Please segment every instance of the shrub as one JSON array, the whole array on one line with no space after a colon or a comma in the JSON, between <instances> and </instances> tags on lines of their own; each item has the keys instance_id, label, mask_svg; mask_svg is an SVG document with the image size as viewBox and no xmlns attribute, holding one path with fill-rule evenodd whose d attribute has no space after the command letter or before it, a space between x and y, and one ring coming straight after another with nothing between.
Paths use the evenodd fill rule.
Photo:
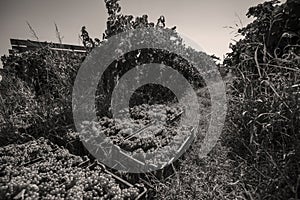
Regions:
<instances>
[{"instance_id":1,"label":"shrub","mask_svg":"<svg viewBox=\"0 0 300 200\"><path fill-rule=\"evenodd\" d=\"M300 35L299 12L300 2L289 0L285 3L280 5L278 1L265 2L249 9L247 16L256 18L251 24L239 30L244 38L231 46L232 52L227 55L224 64L231 69L235 76L230 89L231 101L231 118L230 131L231 135L229 140L234 149L235 155L246 160L248 166L245 180L242 176L243 181L254 187L252 191L255 198L280 199L299 198L299 173L300 111L300 89L299 85L300 67ZM251 190L251 186L246 189Z\"/></svg>"},{"instance_id":2,"label":"shrub","mask_svg":"<svg viewBox=\"0 0 300 200\"><path fill-rule=\"evenodd\" d=\"M1 114L4 116L1 123L5 126L1 130L4 137L17 131L35 136L58 135L62 136L64 132L58 133L59 129L63 129L68 125L72 125L72 118L71 95L73 83L75 79L77 71L83 59L81 56L70 53L66 53L62 54L46 48L35 50L23 53L10 55L1 57L4 67L2 71L3 79L0 83L1 95L2 102L1 107Z\"/></svg>"}]
</instances>

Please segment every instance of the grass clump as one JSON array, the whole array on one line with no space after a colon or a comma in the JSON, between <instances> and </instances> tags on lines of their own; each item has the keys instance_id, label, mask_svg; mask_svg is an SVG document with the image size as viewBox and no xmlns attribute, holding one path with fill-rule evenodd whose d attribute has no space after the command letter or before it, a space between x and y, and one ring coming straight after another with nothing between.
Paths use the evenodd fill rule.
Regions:
<instances>
[{"instance_id":1,"label":"grass clump","mask_svg":"<svg viewBox=\"0 0 300 200\"><path fill-rule=\"evenodd\" d=\"M300 89L299 85L300 67L300 25L297 21L299 17L300 2L289 0L285 3L280 5L278 1L265 2L249 9L247 16L255 18L254 22L239 30L244 38L235 44L231 46L232 52L228 54L224 64L232 69L235 76L230 89L230 98L231 104L230 115L231 121L228 126L228 143L233 149L231 154L239 164L237 168L241 175L236 178L245 183L248 196L254 199L298 199L300 191L299 180L300 136L299 132L300 128Z\"/></svg>"}]
</instances>

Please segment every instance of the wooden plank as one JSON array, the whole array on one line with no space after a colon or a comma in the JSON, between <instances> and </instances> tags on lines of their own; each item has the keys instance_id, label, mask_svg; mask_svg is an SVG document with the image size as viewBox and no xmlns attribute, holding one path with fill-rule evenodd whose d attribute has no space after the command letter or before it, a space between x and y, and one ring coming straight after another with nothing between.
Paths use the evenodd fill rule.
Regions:
<instances>
[{"instance_id":1,"label":"wooden plank","mask_svg":"<svg viewBox=\"0 0 300 200\"><path fill-rule=\"evenodd\" d=\"M84 46L74 45L63 44L55 43L41 42L28 40L10 39L11 45L14 46L19 46L36 47L42 47L49 46L51 48L63 49L72 50L86 51L86 48Z\"/></svg>"},{"instance_id":2,"label":"wooden plank","mask_svg":"<svg viewBox=\"0 0 300 200\"><path fill-rule=\"evenodd\" d=\"M12 50L16 50L18 54L19 53L25 52L31 50L36 50L39 48L35 47L31 47L17 46L12 46Z\"/></svg>"},{"instance_id":3,"label":"wooden plank","mask_svg":"<svg viewBox=\"0 0 300 200\"><path fill-rule=\"evenodd\" d=\"M10 39L10 42L12 46L23 46L38 47L42 47L46 45L46 43L36 42L37 41L24 40L14 39Z\"/></svg>"},{"instance_id":4,"label":"wooden plank","mask_svg":"<svg viewBox=\"0 0 300 200\"><path fill-rule=\"evenodd\" d=\"M12 46L12 49L9 50L9 54L18 53L23 53L31 50L32 51L40 49L36 47L32 47L16 46ZM87 53L84 51L74 51L70 50L56 49L51 49L52 51L56 51L58 53L69 53L74 54L74 53L82 55Z\"/></svg>"},{"instance_id":5,"label":"wooden plank","mask_svg":"<svg viewBox=\"0 0 300 200\"><path fill-rule=\"evenodd\" d=\"M50 46L52 48L56 48L66 50L64 49L69 50L73 50L86 51L86 48L83 46L79 46L71 45L63 44L51 43Z\"/></svg>"},{"instance_id":6,"label":"wooden plank","mask_svg":"<svg viewBox=\"0 0 300 200\"><path fill-rule=\"evenodd\" d=\"M84 50L76 50L66 49L52 48L50 47L51 50L56 51L72 52L77 53L86 53L87 51L86 50L82 51Z\"/></svg>"}]
</instances>

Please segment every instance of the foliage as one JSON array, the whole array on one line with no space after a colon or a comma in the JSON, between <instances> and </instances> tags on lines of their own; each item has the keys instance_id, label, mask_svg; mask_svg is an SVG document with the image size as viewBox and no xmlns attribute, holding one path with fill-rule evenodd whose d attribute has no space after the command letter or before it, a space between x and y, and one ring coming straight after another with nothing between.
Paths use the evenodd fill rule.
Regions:
<instances>
[{"instance_id":1,"label":"foliage","mask_svg":"<svg viewBox=\"0 0 300 200\"><path fill-rule=\"evenodd\" d=\"M110 100L112 92L121 76L130 70L135 67L150 63L162 64L169 66L178 71L196 88L203 87L205 84L203 79L195 68L184 58L166 50L158 49L148 48L129 52L128 53L120 52L120 58L111 63L104 73L98 86L96 94L97 105L97 115L100 117L107 116L111 117L110 108ZM100 42L100 46L104 49L108 38L109 38L125 31L141 28L147 28L151 27L156 31L161 31L161 35L154 36L151 38L137 38L137 40L149 47L153 46L154 43L176 50L180 50L188 55L188 57L198 59L203 63L204 54L184 45L183 40L175 30L177 27L170 28L166 27L164 15L160 17L155 25L153 22L149 22L147 14L136 18L130 15L123 15L118 0L109 0L105 1L109 16L107 22L107 27L103 36L103 40ZM147 90L143 90L139 88L134 95L130 102L131 106L138 105L141 98L152 99L149 93L147 95ZM148 85L148 88L152 91L152 93L166 98L167 102L177 101L176 97L172 94L171 98L164 95L165 91L164 89L155 85ZM125 49L131 46L127 38L122 38L122 41L119 45L119 49L115 50ZM83 34L88 39L82 41L90 41L91 39L85 29ZM110 59L111 55L104 55ZM203 69L206 73L209 69ZM148 73L146 70L142 73ZM141 102L145 104L150 102ZM143 74L138 75L143 77Z\"/></svg>"},{"instance_id":2,"label":"foliage","mask_svg":"<svg viewBox=\"0 0 300 200\"><path fill-rule=\"evenodd\" d=\"M231 102L231 110L230 117L232 122L228 126L229 132L234 135L229 136L229 144L234 147L234 155L237 160L243 159L247 167L246 176L240 177L246 184L251 185L247 189L253 198L267 199L280 199L299 198L299 178L300 168L299 164L300 120L300 109L299 105L300 95L299 79L300 73L300 30L299 15L300 1L288 0L285 4L280 4L276 1L265 2L249 9L247 16L256 19L250 24L238 31L245 37L231 46L232 52L227 55L224 64L231 69L235 77L230 88Z\"/></svg>"},{"instance_id":3,"label":"foliage","mask_svg":"<svg viewBox=\"0 0 300 200\"><path fill-rule=\"evenodd\" d=\"M68 125L72 125L72 119L71 98L73 82L75 79L77 71L84 57L70 53L59 53L46 48L34 51L30 51L19 54L14 54L7 56L3 56L2 60L4 67L2 71L3 79L0 83L2 104L1 102L1 114L4 116L0 123L5 127L12 127L10 128L1 129L1 136L7 136L12 132L18 131L22 133L26 133L38 137L41 135L47 136L54 135L64 135L62 129ZM9 142L7 137L1 141L2 145Z\"/></svg>"}]
</instances>

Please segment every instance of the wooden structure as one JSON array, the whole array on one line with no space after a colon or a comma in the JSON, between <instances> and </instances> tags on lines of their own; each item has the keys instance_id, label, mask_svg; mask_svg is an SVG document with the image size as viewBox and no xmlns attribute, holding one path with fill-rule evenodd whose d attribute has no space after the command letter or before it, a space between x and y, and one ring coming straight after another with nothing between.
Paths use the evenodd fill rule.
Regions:
<instances>
[{"instance_id":1,"label":"wooden structure","mask_svg":"<svg viewBox=\"0 0 300 200\"><path fill-rule=\"evenodd\" d=\"M84 46L74 45L65 44L55 43L41 42L28 40L14 39L10 39L10 41L12 49L9 49L9 54L18 53L22 53L31 50L37 50L38 48L42 48L47 47L51 49L56 51L76 53L81 54L86 54L87 51L85 47Z\"/></svg>"}]
</instances>

